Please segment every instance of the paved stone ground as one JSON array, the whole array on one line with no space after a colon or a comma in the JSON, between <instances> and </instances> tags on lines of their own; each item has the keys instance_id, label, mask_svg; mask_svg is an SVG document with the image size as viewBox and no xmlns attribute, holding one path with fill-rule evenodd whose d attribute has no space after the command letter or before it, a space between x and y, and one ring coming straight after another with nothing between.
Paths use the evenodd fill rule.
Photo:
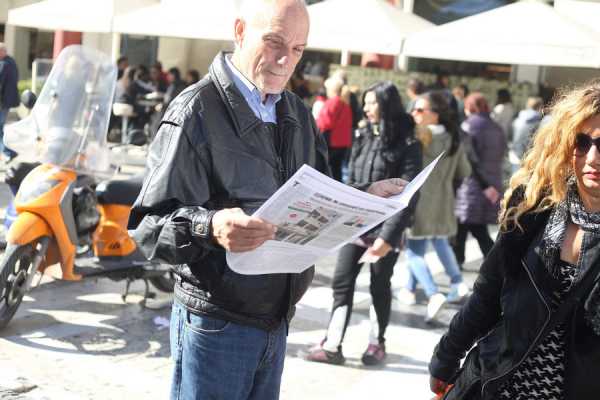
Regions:
<instances>
[{"instance_id":1,"label":"paved stone ground","mask_svg":"<svg viewBox=\"0 0 600 400\"><path fill-rule=\"evenodd\" d=\"M0 335L0 399L36 400L41 399L167 399L171 365L169 357L168 326L171 297L158 292L158 298L150 302L148 309L142 309L139 304L143 287L141 283L135 285L125 305L120 297L125 284L102 279L74 283L45 279L43 283L30 292L12 322ZM368 272L360 275L355 302L355 311L343 346L348 362L344 367L308 363L299 358L300 353L321 339L328 319L331 300L330 286L334 257L319 262L315 282L300 304L288 340L288 346L281 398L285 400L306 399L363 399L367 396L383 398L429 399L427 365L431 351L458 306L448 305L433 325L423 323L425 304L424 296L420 293L418 306L408 307L394 303L392 321L387 333L388 361L382 368L369 368L361 366L360 357L367 344L370 297L368 290ZM394 279L394 286L399 287L404 264L401 260L396 267L399 276ZM443 290L447 292L447 282L440 273L435 276ZM467 281L472 282L474 273L465 273Z\"/></svg>"}]
</instances>

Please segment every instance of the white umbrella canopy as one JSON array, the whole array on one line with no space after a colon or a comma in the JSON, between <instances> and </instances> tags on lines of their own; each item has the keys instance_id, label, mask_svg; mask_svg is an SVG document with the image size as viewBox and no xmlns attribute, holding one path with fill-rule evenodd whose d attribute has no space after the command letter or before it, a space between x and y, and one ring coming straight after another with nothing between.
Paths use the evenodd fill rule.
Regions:
<instances>
[{"instance_id":1,"label":"white umbrella canopy","mask_svg":"<svg viewBox=\"0 0 600 400\"><path fill-rule=\"evenodd\" d=\"M512 64L551 66L585 67L596 68L600 67L600 35L563 16L552 7L537 1L522 1L436 27L427 31L418 33L405 40L404 54L408 56L441 59Z\"/></svg>"},{"instance_id":2,"label":"white umbrella canopy","mask_svg":"<svg viewBox=\"0 0 600 400\"><path fill-rule=\"evenodd\" d=\"M113 31L113 18L116 13L128 11L136 7L149 4L151 0L44 0L37 3L9 10L7 24L47 30L63 30L79 32L86 32L109 33Z\"/></svg>"},{"instance_id":3,"label":"white umbrella canopy","mask_svg":"<svg viewBox=\"0 0 600 400\"><path fill-rule=\"evenodd\" d=\"M114 28L116 32L124 33L199 39L222 40L233 40L234 34L234 23L239 11L240 0L163 0L161 3L140 9L115 17Z\"/></svg>"},{"instance_id":4,"label":"white umbrella canopy","mask_svg":"<svg viewBox=\"0 0 600 400\"><path fill-rule=\"evenodd\" d=\"M410 34L430 28L435 25L413 14L406 13L382 0L327 0L308 7L310 18L310 30L307 47L316 49L373 53L391 55L399 55L402 49L403 40Z\"/></svg>"},{"instance_id":5,"label":"white umbrella canopy","mask_svg":"<svg viewBox=\"0 0 600 400\"><path fill-rule=\"evenodd\" d=\"M555 9L561 14L572 19L574 21L581 23L591 30L599 34L600 34L600 24L597 22L600 17L600 3L596 2L571 0L555 0Z\"/></svg>"}]
</instances>

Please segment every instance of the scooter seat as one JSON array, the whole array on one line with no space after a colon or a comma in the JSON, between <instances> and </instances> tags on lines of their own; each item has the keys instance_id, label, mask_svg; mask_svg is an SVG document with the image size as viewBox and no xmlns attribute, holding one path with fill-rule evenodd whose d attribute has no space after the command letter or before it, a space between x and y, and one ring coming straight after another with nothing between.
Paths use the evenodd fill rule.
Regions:
<instances>
[{"instance_id":1,"label":"scooter seat","mask_svg":"<svg viewBox=\"0 0 600 400\"><path fill-rule=\"evenodd\" d=\"M96 188L96 195L100 204L107 204L132 205L136 199L141 190L143 182L143 176L136 176L132 178L124 180L110 180L99 183Z\"/></svg>"}]
</instances>

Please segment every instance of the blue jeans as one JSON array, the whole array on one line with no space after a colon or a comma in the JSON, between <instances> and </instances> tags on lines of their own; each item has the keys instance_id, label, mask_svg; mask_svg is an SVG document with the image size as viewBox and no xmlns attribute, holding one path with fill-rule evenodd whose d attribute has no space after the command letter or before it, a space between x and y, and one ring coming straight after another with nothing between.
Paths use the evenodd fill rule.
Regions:
<instances>
[{"instance_id":1,"label":"blue jeans","mask_svg":"<svg viewBox=\"0 0 600 400\"><path fill-rule=\"evenodd\" d=\"M0 151L1 151L5 154L10 157L15 157L16 153L5 146L4 141L4 127L9 111L9 109L5 108L0 108Z\"/></svg>"},{"instance_id":2,"label":"blue jeans","mask_svg":"<svg viewBox=\"0 0 600 400\"><path fill-rule=\"evenodd\" d=\"M410 274L409 280L406 288L413 292L415 291L417 281L423 288L428 298L439 291L424 258L428 242L432 243L438 257L444 268L446 273L450 278L452 284L461 283L463 279L457 262L454 254L448 242L447 238L420 239L408 239L406 252Z\"/></svg>"},{"instance_id":3,"label":"blue jeans","mask_svg":"<svg viewBox=\"0 0 600 400\"><path fill-rule=\"evenodd\" d=\"M263 330L189 312L175 299L172 309L170 335L172 357L175 363L171 390L171 400L204 400L212 399L235 400L274 400L279 398L281 377L283 370L286 347L286 322L282 321L281 325L275 331L269 332Z\"/></svg>"}]
</instances>

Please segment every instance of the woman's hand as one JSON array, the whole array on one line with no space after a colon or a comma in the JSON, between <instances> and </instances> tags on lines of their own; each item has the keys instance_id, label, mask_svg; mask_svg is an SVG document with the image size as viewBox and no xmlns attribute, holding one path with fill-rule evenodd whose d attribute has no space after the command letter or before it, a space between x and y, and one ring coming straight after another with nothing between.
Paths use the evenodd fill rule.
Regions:
<instances>
[{"instance_id":1,"label":"woman's hand","mask_svg":"<svg viewBox=\"0 0 600 400\"><path fill-rule=\"evenodd\" d=\"M500 199L501 195L495 187L491 186L490 186L483 190L484 197L485 196L492 204L496 204Z\"/></svg>"},{"instance_id":2,"label":"woman's hand","mask_svg":"<svg viewBox=\"0 0 600 400\"><path fill-rule=\"evenodd\" d=\"M380 258L385 256L392 250L392 246L383 239L377 238L371 246L370 246L359 260L359 263L373 263L378 262Z\"/></svg>"},{"instance_id":3,"label":"woman's hand","mask_svg":"<svg viewBox=\"0 0 600 400\"><path fill-rule=\"evenodd\" d=\"M372 183L367 190L368 193L381 197L385 197L386 198L401 193L404 189L408 183L408 182L400 178L389 178Z\"/></svg>"},{"instance_id":4,"label":"woman's hand","mask_svg":"<svg viewBox=\"0 0 600 400\"><path fill-rule=\"evenodd\" d=\"M432 376L430 376L430 388L433 393L438 394L444 394L448 386L448 383L436 378Z\"/></svg>"},{"instance_id":5,"label":"woman's hand","mask_svg":"<svg viewBox=\"0 0 600 400\"><path fill-rule=\"evenodd\" d=\"M384 257L392 250L392 246L383 239L381 238L377 238L374 242L372 246L368 249L368 252L372 255L379 258Z\"/></svg>"}]
</instances>

